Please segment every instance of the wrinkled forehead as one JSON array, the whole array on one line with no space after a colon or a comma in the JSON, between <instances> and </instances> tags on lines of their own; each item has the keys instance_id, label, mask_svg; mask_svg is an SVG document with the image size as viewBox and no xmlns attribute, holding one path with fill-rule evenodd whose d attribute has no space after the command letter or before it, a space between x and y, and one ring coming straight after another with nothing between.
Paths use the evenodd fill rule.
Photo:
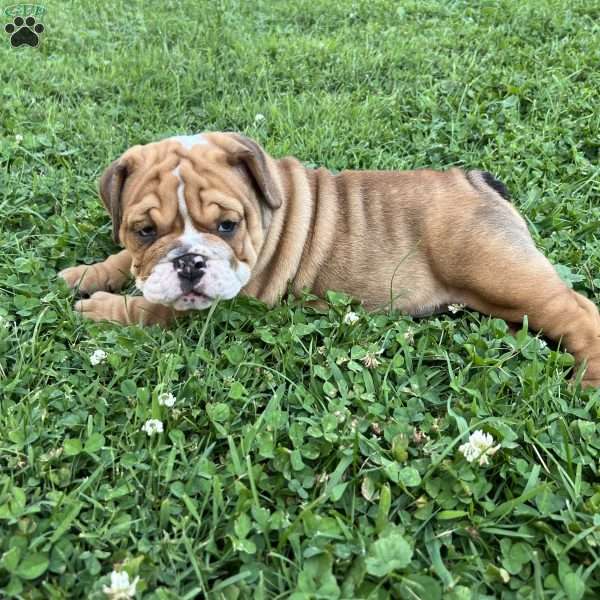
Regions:
<instances>
[{"instance_id":1,"label":"wrinkled forehead","mask_svg":"<svg viewBox=\"0 0 600 600\"><path fill-rule=\"evenodd\" d=\"M214 194L222 196L221 201L227 204L226 198L235 198L243 180L238 173L228 162L227 153L203 134L184 136L176 136L142 146L135 146L125 153L123 157L130 165L131 175L128 177L124 191L127 209L147 210L151 208L159 208L168 212L176 209L177 197L177 188L183 183L186 189L186 197L196 194L198 198L201 191L209 190Z\"/></svg>"},{"instance_id":2,"label":"wrinkled forehead","mask_svg":"<svg viewBox=\"0 0 600 600\"><path fill-rule=\"evenodd\" d=\"M173 172L184 160L191 163L199 173L212 167L225 166L227 162L227 155L221 148L213 143L203 134L170 137L159 141L132 147L123 155L123 159L130 165L130 169L133 179L143 179L147 180L158 179L164 174Z\"/></svg>"}]
</instances>

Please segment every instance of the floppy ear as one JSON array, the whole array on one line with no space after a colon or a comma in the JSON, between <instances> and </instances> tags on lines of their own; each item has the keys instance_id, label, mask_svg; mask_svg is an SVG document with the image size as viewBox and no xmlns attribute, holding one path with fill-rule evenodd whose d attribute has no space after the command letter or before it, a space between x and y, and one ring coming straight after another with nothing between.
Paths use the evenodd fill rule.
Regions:
<instances>
[{"instance_id":1,"label":"floppy ear","mask_svg":"<svg viewBox=\"0 0 600 600\"><path fill-rule=\"evenodd\" d=\"M282 203L282 197L270 174L266 152L255 142L241 134L229 134L238 142L238 146L232 151L232 164L241 164L245 167L254 183L264 198L268 206L273 209L279 208Z\"/></svg>"},{"instance_id":2,"label":"floppy ear","mask_svg":"<svg viewBox=\"0 0 600 600\"><path fill-rule=\"evenodd\" d=\"M120 243L119 232L122 220L122 192L128 173L128 165L120 159L115 161L105 170L100 179L99 184L99 192L102 200L106 208L112 219L113 231L113 238L116 243Z\"/></svg>"}]
</instances>

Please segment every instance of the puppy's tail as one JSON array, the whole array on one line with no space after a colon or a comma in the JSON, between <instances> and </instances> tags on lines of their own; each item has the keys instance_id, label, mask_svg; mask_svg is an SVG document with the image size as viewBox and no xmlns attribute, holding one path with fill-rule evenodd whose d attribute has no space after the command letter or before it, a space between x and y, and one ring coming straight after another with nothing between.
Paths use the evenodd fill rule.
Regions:
<instances>
[{"instance_id":1,"label":"puppy's tail","mask_svg":"<svg viewBox=\"0 0 600 600\"><path fill-rule=\"evenodd\" d=\"M484 194L489 192L490 188L504 199L510 202L511 200L510 194L504 184L490 173L485 171L474 170L466 172L466 177L473 187Z\"/></svg>"}]
</instances>

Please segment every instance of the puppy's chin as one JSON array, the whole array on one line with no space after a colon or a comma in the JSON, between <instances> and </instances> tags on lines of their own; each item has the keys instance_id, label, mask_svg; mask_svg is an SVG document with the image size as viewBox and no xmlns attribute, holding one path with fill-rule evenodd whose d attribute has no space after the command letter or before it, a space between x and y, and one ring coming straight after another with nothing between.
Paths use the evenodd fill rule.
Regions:
<instances>
[{"instance_id":1,"label":"puppy's chin","mask_svg":"<svg viewBox=\"0 0 600 600\"><path fill-rule=\"evenodd\" d=\"M209 308L216 300L216 299L192 292L183 295L173 303L172 307L177 311L202 310Z\"/></svg>"}]
</instances>

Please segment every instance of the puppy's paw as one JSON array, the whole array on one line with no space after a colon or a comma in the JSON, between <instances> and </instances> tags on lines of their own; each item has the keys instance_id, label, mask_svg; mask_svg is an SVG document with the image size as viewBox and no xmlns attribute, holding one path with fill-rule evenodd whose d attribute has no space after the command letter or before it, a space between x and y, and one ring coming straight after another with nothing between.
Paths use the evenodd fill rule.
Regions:
<instances>
[{"instance_id":1,"label":"puppy's paw","mask_svg":"<svg viewBox=\"0 0 600 600\"><path fill-rule=\"evenodd\" d=\"M112 321L124 324L128 324L127 298L116 294L99 291L94 293L87 299L80 300L74 304L74 309L85 318L97 321Z\"/></svg>"},{"instance_id":2,"label":"puppy's paw","mask_svg":"<svg viewBox=\"0 0 600 600\"><path fill-rule=\"evenodd\" d=\"M581 382L582 387L587 388L600 388L600 379L592 379L584 378Z\"/></svg>"},{"instance_id":3,"label":"puppy's paw","mask_svg":"<svg viewBox=\"0 0 600 600\"><path fill-rule=\"evenodd\" d=\"M582 388L600 388L600 361L597 356L586 364L584 373L580 381ZM580 369L576 368L573 372L569 382L574 383L578 380L580 375L579 373Z\"/></svg>"},{"instance_id":4,"label":"puppy's paw","mask_svg":"<svg viewBox=\"0 0 600 600\"><path fill-rule=\"evenodd\" d=\"M600 388L600 356L598 353L598 346L600 345L598 341L590 352L588 357L586 360L586 365L584 374L581 383L582 387L591 387Z\"/></svg>"},{"instance_id":5,"label":"puppy's paw","mask_svg":"<svg viewBox=\"0 0 600 600\"><path fill-rule=\"evenodd\" d=\"M77 290L81 296L88 296L97 291L112 291L111 282L106 272L97 265L81 265L67 268L59 272L57 276L64 280L69 288Z\"/></svg>"}]
</instances>

